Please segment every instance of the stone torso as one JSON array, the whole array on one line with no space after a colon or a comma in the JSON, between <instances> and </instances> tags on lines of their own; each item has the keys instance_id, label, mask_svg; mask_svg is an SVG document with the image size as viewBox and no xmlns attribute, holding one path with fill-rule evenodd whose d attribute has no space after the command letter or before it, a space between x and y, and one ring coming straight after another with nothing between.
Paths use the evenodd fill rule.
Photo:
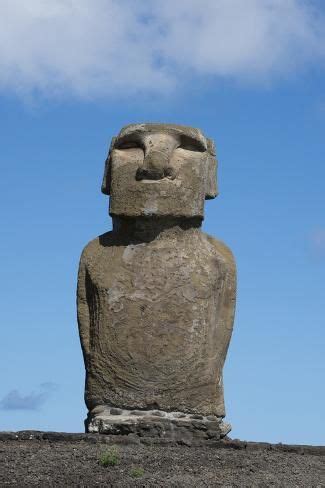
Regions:
<instances>
[{"instance_id":1,"label":"stone torso","mask_svg":"<svg viewBox=\"0 0 325 488\"><path fill-rule=\"evenodd\" d=\"M217 359L225 357L232 329L235 289L234 267L231 254L223 244L202 233L199 229L191 228L185 231L177 227L163 232L148 242L125 242L113 233L107 233L91 242L86 248L82 258L85 269L85 285L88 298L89 320L89 353L86 398L90 407L102 404L118 405L128 408L158 408L166 410L180 409L190 412L223 414L223 398L219 397L223 361Z\"/></svg>"},{"instance_id":2,"label":"stone torso","mask_svg":"<svg viewBox=\"0 0 325 488\"><path fill-rule=\"evenodd\" d=\"M106 161L101 191L109 197L109 213L113 221L113 231L100 236L88 244L84 250L80 261L77 298L78 324L86 371L85 401L89 410L86 427L90 432L117 433L144 432L150 424L158 435L174 435L175 421L185 417L184 424L176 426L188 433L193 426L201 437L204 429L213 431L203 435L219 438L229 432L230 427L222 428L221 418L225 416L223 393L222 373L233 325L236 287L235 266L231 252L224 244L201 232L205 201L215 198L218 193L216 174L217 162L214 142L196 128L173 124L142 123L125 126L112 140ZM157 427L154 418L157 413L165 422ZM198 418L204 422L197 427L193 425ZM217 424L208 428L205 421Z\"/></svg>"}]
</instances>

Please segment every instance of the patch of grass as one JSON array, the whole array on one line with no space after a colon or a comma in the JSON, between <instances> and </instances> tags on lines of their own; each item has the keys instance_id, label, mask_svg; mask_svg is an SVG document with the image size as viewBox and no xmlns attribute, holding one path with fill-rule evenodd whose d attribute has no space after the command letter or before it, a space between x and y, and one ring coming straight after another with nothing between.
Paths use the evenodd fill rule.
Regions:
<instances>
[{"instance_id":1,"label":"patch of grass","mask_svg":"<svg viewBox=\"0 0 325 488\"><path fill-rule=\"evenodd\" d=\"M133 467L130 473L131 477L136 478L141 478L144 474L144 469L141 467Z\"/></svg>"},{"instance_id":2,"label":"patch of grass","mask_svg":"<svg viewBox=\"0 0 325 488\"><path fill-rule=\"evenodd\" d=\"M107 467L108 466L114 466L118 464L120 460L120 455L117 447L116 446L112 446L112 447L101 453L99 461L100 465Z\"/></svg>"}]
</instances>

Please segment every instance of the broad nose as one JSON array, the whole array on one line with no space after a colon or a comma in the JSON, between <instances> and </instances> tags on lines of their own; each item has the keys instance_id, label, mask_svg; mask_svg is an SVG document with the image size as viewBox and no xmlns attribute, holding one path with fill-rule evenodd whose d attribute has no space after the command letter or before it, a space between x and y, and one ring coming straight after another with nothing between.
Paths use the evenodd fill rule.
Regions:
<instances>
[{"instance_id":1,"label":"broad nose","mask_svg":"<svg viewBox=\"0 0 325 488\"><path fill-rule=\"evenodd\" d=\"M175 179L176 173L171 164L172 153L177 146L178 141L172 135L152 134L144 139L144 158L143 162L136 172L136 180L142 180L146 179L151 180L158 180L168 177L166 178Z\"/></svg>"},{"instance_id":2,"label":"broad nose","mask_svg":"<svg viewBox=\"0 0 325 488\"><path fill-rule=\"evenodd\" d=\"M153 149L148 152L144 159L143 165L138 168L137 175L137 179L140 180L144 179L157 180L161 179L165 177L170 177L173 172L169 164L169 155L167 151L157 150Z\"/></svg>"}]
</instances>

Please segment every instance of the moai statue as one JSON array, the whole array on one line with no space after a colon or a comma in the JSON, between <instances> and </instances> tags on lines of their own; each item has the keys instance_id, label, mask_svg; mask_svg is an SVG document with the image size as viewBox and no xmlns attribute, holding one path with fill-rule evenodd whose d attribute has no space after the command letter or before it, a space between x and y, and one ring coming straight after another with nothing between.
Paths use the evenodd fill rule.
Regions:
<instances>
[{"instance_id":1,"label":"moai statue","mask_svg":"<svg viewBox=\"0 0 325 488\"><path fill-rule=\"evenodd\" d=\"M81 256L78 280L78 323L86 371L85 401L89 411L86 426L87 432L116 433L136 433L171 437L176 439L185 435L199 439L220 438L229 433L230 425L222 422L225 412L223 392L222 371L232 331L235 305L236 272L233 256L225 244L200 231L204 215L204 200L217 197L215 144L197 129L173 124L135 124L124 127L112 141L105 167L102 192L110 197L109 212L113 220L113 230L94 239L86 246Z\"/></svg>"}]
</instances>

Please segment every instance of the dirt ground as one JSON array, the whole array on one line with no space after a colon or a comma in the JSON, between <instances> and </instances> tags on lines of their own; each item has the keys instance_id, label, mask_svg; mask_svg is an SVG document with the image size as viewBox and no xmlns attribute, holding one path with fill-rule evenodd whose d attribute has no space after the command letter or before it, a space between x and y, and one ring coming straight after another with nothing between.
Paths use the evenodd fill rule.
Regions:
<instances>
[{"instance_id":1,"label":"dirt ground","mask_svg":"<svg viewBox=\"0 0 325 488\"><path fill-rule=\"evenodd\" d=\"M187 487L269 487L290 487L321 488L325 487L325 448L308 446L287 446L230 441L201 446L174 445L169 443L152 444L150 440L145 444L140 443L138 439L124 439L82 434L49 434L39 433L33 434L26 433L0 433L0 487L14 486L19 488L30 487ZM103 466L100 461L103 452L111 451L113 445L117 446L113 458L114 465Z\"/></svg>"}]
</instances>

